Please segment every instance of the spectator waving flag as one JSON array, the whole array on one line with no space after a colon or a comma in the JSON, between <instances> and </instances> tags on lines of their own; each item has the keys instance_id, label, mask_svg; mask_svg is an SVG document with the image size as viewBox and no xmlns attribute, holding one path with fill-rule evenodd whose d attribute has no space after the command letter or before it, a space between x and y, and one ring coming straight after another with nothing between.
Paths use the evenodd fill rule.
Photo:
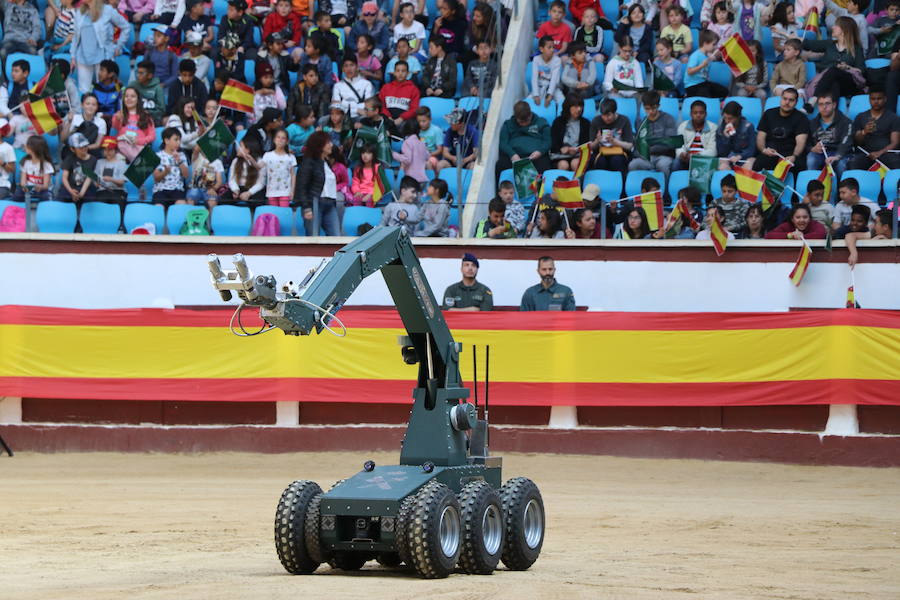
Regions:
<instances>
[{"instance_id":1,"label":"spectator waving flag","mask_svg":"<svg viewBox=\"0 0 900 600\"><path fill-rule=\"evenodd\" d=\"M662 193L660 189L655 191L641 194L635 197L634 206L643 208L647 216L648 225L651 230L658 230L663 224L663 210Z\"/></svg>"},{"instance_id":2,"label":"spectator waving flag","mask_svg":"<svg viewBox=\"0 0 900 600\"><path fill-rule=\"evenodd\" d=\"M804 29L804 38L807 38L807 33L811 33L817 40L819 37L819 31L820 25L818 12L816 8L812 8L806 18Z\"/></svg>"},{"instance_id":3,"label":"spectator waving flag","mask_svg":"<svg viewBox=\"0 0 900 600\"><path fill-rule=\"evenodd\" d=\"M755 63L752 52L746 42L737 33L724 42L721 48L722 59L730 68L734 77L737 77L748 71Z\"/></svg>"},{"instance_id":4,"label":"spectator waving flag","mask_svg":"<svg viewBox=\"0 0 900 600\"><path fill-rule=\"evenodd\" d=\"M691 230L696 231L700 229L700 225L696 221L691 213L690 209L685 198L680 198L667 218L664 230L668 238L671 229L673 235L678 232L672 229L678 224L679 220L686 219L687 223Z\"/></svg>"},{"instance_id":5,"label":"spectator waving flag","mask_svg":"<svg viewBox=\"0 0 900 600\"><path fill-rule=\"evenodd\" d=\"M740 167L734 166L735 179L739 195L743 198L752 203L756 202L766 178L764 174Z\"/></svg>"},{"instance_id":6,"label":"spectator waving flag","mask_svg":"<svg viewBox=\"0 0 900 600\"><path fill-rule=\"evenodd\" d=\"M710 237L714 247L717 256L722 256L726 251L728 239L728 232L723 229L720 215L716 211L715 218L711 219L710 228Z\"/></svg>"},{"instance_id":7,"label":"spectator waving flag","mask_svg":"<svg viewBox=\"0 0 900 600\"><path fill-rule=\"evenodd\" d=\"M553 182L553 188L557 195L557 202L559 206L568 209L584 208L584 202L582 196L580 183L577 178L570 180L558 180Z\"/></svg>"},{"instance_id":8,"label":"spectator waving flag","mask_svg":"<svg viewBox=\"0 0 900 600\"><path fill-rule=\"evenodd\" d=\"M124 174L127 179L137 187L141 187L153 171L160 164L161 160L148 143L141 151L127 168Z\"/></svg>"},{"instance_id":9,"label":"spectator waving flag","mask_svg":"<svg viewBox=\"0 0 900 600\"><path fill-rule=\"evenodd\" d=\"M894 25L889 31L882 33L876 35L877 45L877 52L878 56L884 56L889 55L893 52L895 47L900 39L900 25Z\"/></svg>"},{"instance_id":10,"label":"spectator waving flag","mask_svg":"<svg viewBox=\"0 0 900 600\"><path fill-rule=\"evenodd\" d=\"M770 209L776 205L783 194L786 187L785 182L777 177L772 173L767 171L764 175L765 180L763 185L762 192L763 199L762 206L764 213L768 213Z\"/></svg>"},{"instance_id":11,"label":"spectator waving flag","mask_svg":"<svg viewBox=\"0 0 900 600\"><path fill-rule=\"evenodd\" d=\"M854 277L852 267L850 273L850 279L849 286L847 292L846 308L851 308L860 309L861 307L859 303L856 298Z\"/></svg>"},{"instance_id":12,"label":"spectator waving flag","mask_svg":"<svg viewBox=\"0 0 900 600\"><path fill-rule=\"evenodd\" d=\"M248 114L253 114L254 94L253 87L234 79L229 79L221 94L220 106Z\"/></svg>"},{"instance_id":13,"label":"spectator waving flag","mask_svg":"<svg viewBox=\"0 0 900 600\"><path fill-rule=\"evenodd\" d=\"M53 65L49 71L35 85L29 92L35 99L39 99L52 96L58 93L65 91L65 85L64 80L56 65Z\"/></svg>"},{"instance_id":14,"label":"spectator waving flag","mask_svg":"<svg viewBox=\"0 0 900 600\"><path fill-rule=\"evenodd\" d=\"M513 178L517 197L520 201L537 194L538 186L534 183L539 179L539 175L532 161L526 158L516 161L513 165Z\"/></svg>"},{"instance_id":15,"label":"spectator waving flag","mask_svg":"<svg viewBox=\"0 0 900 600\"><path fill-rule=\"evenodd\" d=\"M393 191L389 176L386 169L381 165L377 165L377 175L373 183L373 192L372 196L375 207L383 206L389 203L393 196Z\"/></svg>"},{"instance_id":16,"label":"spectator waving flag","mask_svg":"<svg viewBox=\"0 0 900 600\"><path fill-rule=\"evenodd\" d=\"M793 164L784 158L782 156L779 161L776 165L773 171L773 175L782 181L785 181L790 171L793 166Z\"/></svg>"},{"instance_id":17,"label":"spectator waving flag","mask_svg":"<svg viewBox=\"0 0 900 600\"><path fill-rule=\"evenodd\" d=\"M47 134L56 130L62 121L55 108L52 98L47 97L33 102L24 102L21 109L31 122L39 135Z\"/></svg>"},{"instance_id":18,"label":"spectator waving flag","mask_svg":"<svg viewBox=\"0 0 900 600\"><path fill-rule=\"evenodd\" d=\"M235 138L223 121L217 120L197 141L197 145L206 158L211 162L222 157Z\"/></svg>"},{"instance_id":19,"label":"spectator waving flag","mask_svg":"<svg viewBox=\"0 0 900 600\"><path fill-rule=\"evenodd\" d=\"M830 202L832 193L835 174L830 164L826 164L821 171L817 178L817 180L823 184L824 188L824 195L823 193L824 202Z\"/></svg>"},{"instance_id":20,"label":"spectator waving flag","mask_svg":"<svg viewBox=\"0 0 900 600\"><path fill-rule=\"evenodd\" d=\"M718 157L714 156L707 156L691 155L689 163L689 185L695 188L703 194L710 194L710 182L712 175L718 164Z\"/></svg>"},{"instance_id":21,"label":"spectator waving flag","mask_svg":"<svg viewBox=\"0 0 900 600\"><path fill-rule=\"evenodd\" d=\"M804 239L803 242L800 254L796 263L789 275L791 282L796 286L800 285L808 269L809 264L812 251Z\"/></svg>"},{"instance_id":22,"label":"spectator waving flag","mask_svg":"<svg viewBox=\"0 0 900 600\"><path fill-rule=\"evenodd\" d=\"M578 167L574 173L574 178L579 179L584 176L588 166L590 157L590 152L589 143L585 143L578 147L578 157L579 162Z\"/></svg>"}]
</instances>

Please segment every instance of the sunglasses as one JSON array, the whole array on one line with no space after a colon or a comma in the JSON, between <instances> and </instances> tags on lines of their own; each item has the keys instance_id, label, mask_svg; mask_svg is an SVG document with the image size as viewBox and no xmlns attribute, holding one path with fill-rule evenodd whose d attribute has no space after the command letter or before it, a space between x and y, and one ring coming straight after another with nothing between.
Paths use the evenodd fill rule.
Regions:
<instances>
[{"instance_id":1,"label":"sunglasses","mask_svg":"<svg viewBox=\"0 0 900 600\"><path fill-rule=\"evenodd\" d=\"M375 16L378 14L374 12L365 12L363 13L362 13L364 17L368 17Z\"/></svg>"}]
</instances>

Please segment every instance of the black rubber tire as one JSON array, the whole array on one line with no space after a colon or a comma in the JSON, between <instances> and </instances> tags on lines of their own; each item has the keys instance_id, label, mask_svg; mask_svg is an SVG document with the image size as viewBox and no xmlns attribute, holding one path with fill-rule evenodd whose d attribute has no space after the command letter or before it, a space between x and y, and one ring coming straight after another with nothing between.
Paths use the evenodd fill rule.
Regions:
<instances>
[{"instance_id":1,"label":"black rubber tire","mask_svg":"<svg viewBox=\"0 0 900 600\"><path fill-rule=\"evenodd\" d=\"M526 570L536 561L540 553L544 539L546 522L542 497L536 484L528 478L519 477L508 480L501 488L500 496L502 500L505 523L505 540L503 546L502 561L511 570ZM535 501L539 509L540 521L540 538L533 548L526 542L525 517L526 508L531 501Z\"/></svg>"},{"instance_id":2,"label":"black rubber tire","mask_svg":"<svg viewBox=\"0 0 900 600\"><path fill-rule=\"evenodd\" d=\"M322 492L319 484L306 480L297 480L290 484L282 494L276 512L274 528L276 550L280 561L287 572L294 574L308 574L316 570L321 562L312 557L307 550L305 539L305 525L311 500Z\"/></svg>"},{"instance_id":3,"label":"black rubber tire","mask_svg":"<svg viewBox=\"0 0 900 600\"><path fill-rule=\"evenodd\" d=\"M411 565L411 555L408 548L408 528L411 518L410 514L415 502L415 494L407 497L401 502L395 529L395 545L397 553L401 561L407 565Z\"/></svg>"},{"instance_id":4,"label":"black rubber tire","mask_svg":"<svg viewBox=\"0 0 900 600\"><path fill-rule=\"evenodd\" d=\"M319 563L329 562L330 554L321 544L321 520L319 507L323 495L319 493L310 500L304 529L306 550L311 559Z\"/></svg>"},{"instance_id":5,"label":"black rubber tire","mask_svg":"<svg viewBox=\"0 0 900 600\"><path fill-rule=\"evenodd\" d=\"M495 570L500 560L503 549L503 534L505 530L505 522L500 523L500 543L492 555L485 546L483 531L483 521L486 513L493 505L497 520L504 521L502 501L498 493L485 481L476 481L466 485L461 491L458 498L462 513L461 514L463 531L462 540L462 548L459 561L460 568L466 573L488 575Z\"/></svg>"},{"instance_id":6,"label":"black rubber tire","mask_svg":"<svg viewBox=\"0 0 900 600\"><path fill-rule=\"evenodd\" d=\"M367 555L356 552L344 551L336 551L328 562L333 568L348 571L355 571L361 569L368 559Z\"/></svg>"},{"instance_id":7,"label":"black rubber tire","mask_svg":"<svg viewBox=\"0 0 900 600\"><path fill-rule=\"evenodd\" d=\"M410 555L410 565L425 579L446 578L452 573L458 561L462 546L460 533L459 540L454 553L448 557L442 550L440 536L440 518L445 509L452 508L460 519L461 530L461 511L455 494L444 484L436 483L427 485L416 494L410 513L410 518L407 528L407 550Z\"/></svg>"},{"instance_id":8,"label":"black rubber tire","mask_svg":"<svg viewBox=\"0 0 900 600\"><path fill-rule=\"evenodd\" d=\"M390 568L396 568L402 565L403 563L397 552L380 552L376 558L377 562L383 566Z\"/></svg>"}]
</instances>

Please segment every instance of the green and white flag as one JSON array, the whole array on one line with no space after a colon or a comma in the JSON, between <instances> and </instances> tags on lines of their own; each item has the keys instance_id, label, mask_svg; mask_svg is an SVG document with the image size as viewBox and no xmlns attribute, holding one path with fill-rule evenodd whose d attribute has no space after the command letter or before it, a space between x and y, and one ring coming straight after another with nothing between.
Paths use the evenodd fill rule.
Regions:
<instances>
[{"instance_id":1,"label":"green and white flag","mask_svg":"<svg viewBox=\"0 0 900 600\"><path fill-rule=\"evenodd\" d=\"M150 145L146 145L127 168L125 172L125 177L137 187L140 188L153 171L157 168L161 161Z\"/></svg>"},{"instance_id":2,"label":"green and white flag","mask_svg":"<svg viewBox=\"0 0 900 600\"><path fill-rule=\"evenodd\" d=\"M896 25L886 33L876 35L877 43L877 54L880 56L885 56L891 54L900 36L900 25Z\"/></svg>"},{"instance_id":3,"label":"green and white flag","mask_svg":"<svg viewBox=\"0 0 900 600\"><path fill-rule=\"evenodd\" d=\"M536 195L537 192L535 183L538 177L538 172L532 161L526 158L516 161L513 165L513 174L515 187L517 196L520 201L526 198Z\"/></svg>"},{"instance_id":4,"label":"green and white flag","mask_svg":"<svg viewBox=\"0 0 900 600\"><path fill-rule=\"evenodd\" d=\"M613 89L621 91L631 91L640 92L647 91L648 88L644 87L637 87L629 85L614 79L612 83Z\"/></svg>"},{"instance_id":5,"label":"green and white flag","mask_svg":"<svg viewBox=\"0 0 900 600\"><path fill-rule=\"evenodd\" d=\"M220 120L216 120L210 128L197 140L197 144L204 156L211 162L224 158L227 148L234 142L235 138L224 122Z\"/></svg>"},{"instance_id":6,"label":"green and white flag","mask_svg":"<svg viewBox=\"0 0 900 600\"><path fill-rule=\"evenodd\" d=\"M653 73L653 88L658 91L671 91L675 89L675 84L665 73L662 69L655 64L652 65Z\"/></svg>"},{"instance_id":7,"label":"green and white flag","mask_svg":"<svg viewBox=\"0 0 900 600\"><path fill-rule=\"evenodd\" d=\"M644 159L648 161L650 157L648 136L649 132L649 119L645 118L638 129L635 138L635 152Z\"/></svg>"},{"instance_id":8,"label":"green and white flag","mask_svg":"<svg viewBox=\"0 0 900 600\"><path fill-rule=\"evenodd\" d=\"M393 161L393 157L391 149L390 137L386 131L383 120L377 129L370 126L362 126L357 130L353 141L349 158L350 161L358 160L362 149L368 145L374 146L375 150L375 160L382 162L389 166Z\"/></svg>"},{"instance_id":9,"label":"green and white flag","mask_svg":"<svg viewBox=\"0 0 900 600\"><path fill-rule=\"evenodd\" d=\"M710 194L710 182L718 164L718 157L714 156L699 156L695 155L690 157L689 170L689 186L696 188L703 194Z\"/></svg>"}]
</instances>

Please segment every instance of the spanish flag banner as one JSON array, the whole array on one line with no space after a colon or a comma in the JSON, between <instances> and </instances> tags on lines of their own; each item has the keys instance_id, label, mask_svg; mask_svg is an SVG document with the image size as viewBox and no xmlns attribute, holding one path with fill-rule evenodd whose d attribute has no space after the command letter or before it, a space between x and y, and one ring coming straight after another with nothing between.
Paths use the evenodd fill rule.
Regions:
<instances>
[{"instance_id":1,"label":"spanish flag banner","mask_svg":"<svg viewBox=\"0 0 900 600\"><path fill-rule=\"evenodd\" d=\"M579 163L577 168L574 172L574 178L579 179L584 176L589 164L590 152L589 144L586 143L578 147L578 157Z\"/></svg>"},{"instance_id":2,"label":"spanish flag banner","mask_svg":"<svg viewBox=\"0 0 900 600\"><path fill-rule=\"evenodd\" d=\"M781 158L773 170L773 175L782 181L786 180L789 174L793 164L784 158Z\"/></svg>"},{"instance_id":3,"label":"spanish flag banner","mask_svg":"<svg viewBox=\"0 0 900 600\"><path fill-rule=\"evenodd\" d=\"M673 236L678 232L672 229L678 224L679 220L687 220L687 225L693 231L700 230L700 225L695 221L685 198L680 198L666 219L664 230L668 237Z\"/></svg>"},{"instance_id":4,"label":"spanish flag banner","mask_svg":"<svg viewBox=\"0 0 900 600\"><path fill-rule=\"evenodd\" d=\"M835 177L835 173L830 165L826 164L820 172L816 179L824 185L824 195L823 193L824 202L830 202L833 189L833 185Z\"/></svg>"},{"instance_id":5,"label":"spanish flag banner","mask_svg":"<svg viewBox=\"0 0 900 600\"><path fill-rule=\"evenodd\" d=\"M867 170L870 172L877 172L883 181L889 170L887 166L880 161L876 159L872 159L874 164Z\"/></svg>"},{"instance_id":6,"label":"spanish flag banner","mask_svg":"<svg viewBox=\"0 0 900 600\"><path fill-rule=\"evenodd\" d=\"M379 164L377 167L377 176L375 177L373 189L373 202L376 207L386 205L393 196L392 186L386 170Z\"/></svg>"},{"instance_id":7,"label":"spanish flag banner","mask_svg":"<svg viewBox=\"0 0 900 600\"><path fill-rule=\"evenodd\" d=\"M576 178L571 180L558 180L553 182L553 189L557 196L556 201L560 207L568 209L583 208L584 206L580 183Z\"/></svg>"},{"instance_id":8,"label":"spanish flag banner","mask_svg":"<svg viewBox=\"0 0 900 600\"><path fill-rule=\"evenodd\" d=\"M649 227L651 231L660 229L664 223L663 203L661 189L656 191L641 194L636 197L634 204L638 207L642 207L646 213Z\"/></svg>"},{"instance_id":9,"label":"spanish flag banner","mask_svg":"<svg viewBox=\"0 0 900 600\"><path fill-rule=\"evenodd\" d=\"M253 114L254 94L253 87L234 79L229 79L222 93L220 101L220 106L245 113Z\"/></svg>"},{"instance_id":10,"label":"spanish flag banner","mask_svg":"<svg viewBox=\"0 0 900 600\"><path fill-rule=\"evenodd\" d=\"M818 12L816 8L812 8L806 18L804 29L804 38L807 37L805 33L811 33L815 36L815 40L819 38L819 31L820 25Z\"/></svg>"},{"instance_id":11,"label":"spanish flag banner","mask_svg":"<svg viewBox=\"0 0 900 600\"><path fill-rule=\"evenodd\" d=\"M755 63L751 50L747 44L739 34L734 34L721 47L722 60L728 65L731 70L734 78L748 71Z\"/></svg>"},{"instance_id":12,"label":"spanish flag banner","mask_svg":"<svg viewBox=\"0 0 900 600\"><path fill-rule=\"evenodd\" d=\"M47 97L33 102L27 102L22 104L22 108L24 113L32 123L38 135L46 134L56 130L62 121L55 109L55 106L51 98Z\"/></svg>"},{"instance_id":13,"label":"spanish flag banner","mask_svg":"<svg viewBox=\"0 0 900 600\"><path fill-rule=\"evenodd\" d=\"M739 196L754 204L757 200L766 178L764 174L740 167L736 166L733 168Z\"/></svg>"},{"instance_id":14,"label":"spanish flag banner","mask_svg":"<svg viewBox=\"0 0 900 600\"><path fill-rule=\"evenodd\" d=\"M791 282L796 286L800 285L808 268L812 252L808 244L804 241L797 261L789 275Z\"/></svg>"},{"instance_id":15,"label":"spanish flag banner","mask_svg":"<svg viewBox=\"0 0 900 600\"><path fill-rule=\"evenodd\" d=\"M728 239L728 232L723 229L719 215L716 213L716 218L712 219L710 226L710 237L715 249L717 256L722 256L726 250Z\"/></svg>"}]
</instances>

